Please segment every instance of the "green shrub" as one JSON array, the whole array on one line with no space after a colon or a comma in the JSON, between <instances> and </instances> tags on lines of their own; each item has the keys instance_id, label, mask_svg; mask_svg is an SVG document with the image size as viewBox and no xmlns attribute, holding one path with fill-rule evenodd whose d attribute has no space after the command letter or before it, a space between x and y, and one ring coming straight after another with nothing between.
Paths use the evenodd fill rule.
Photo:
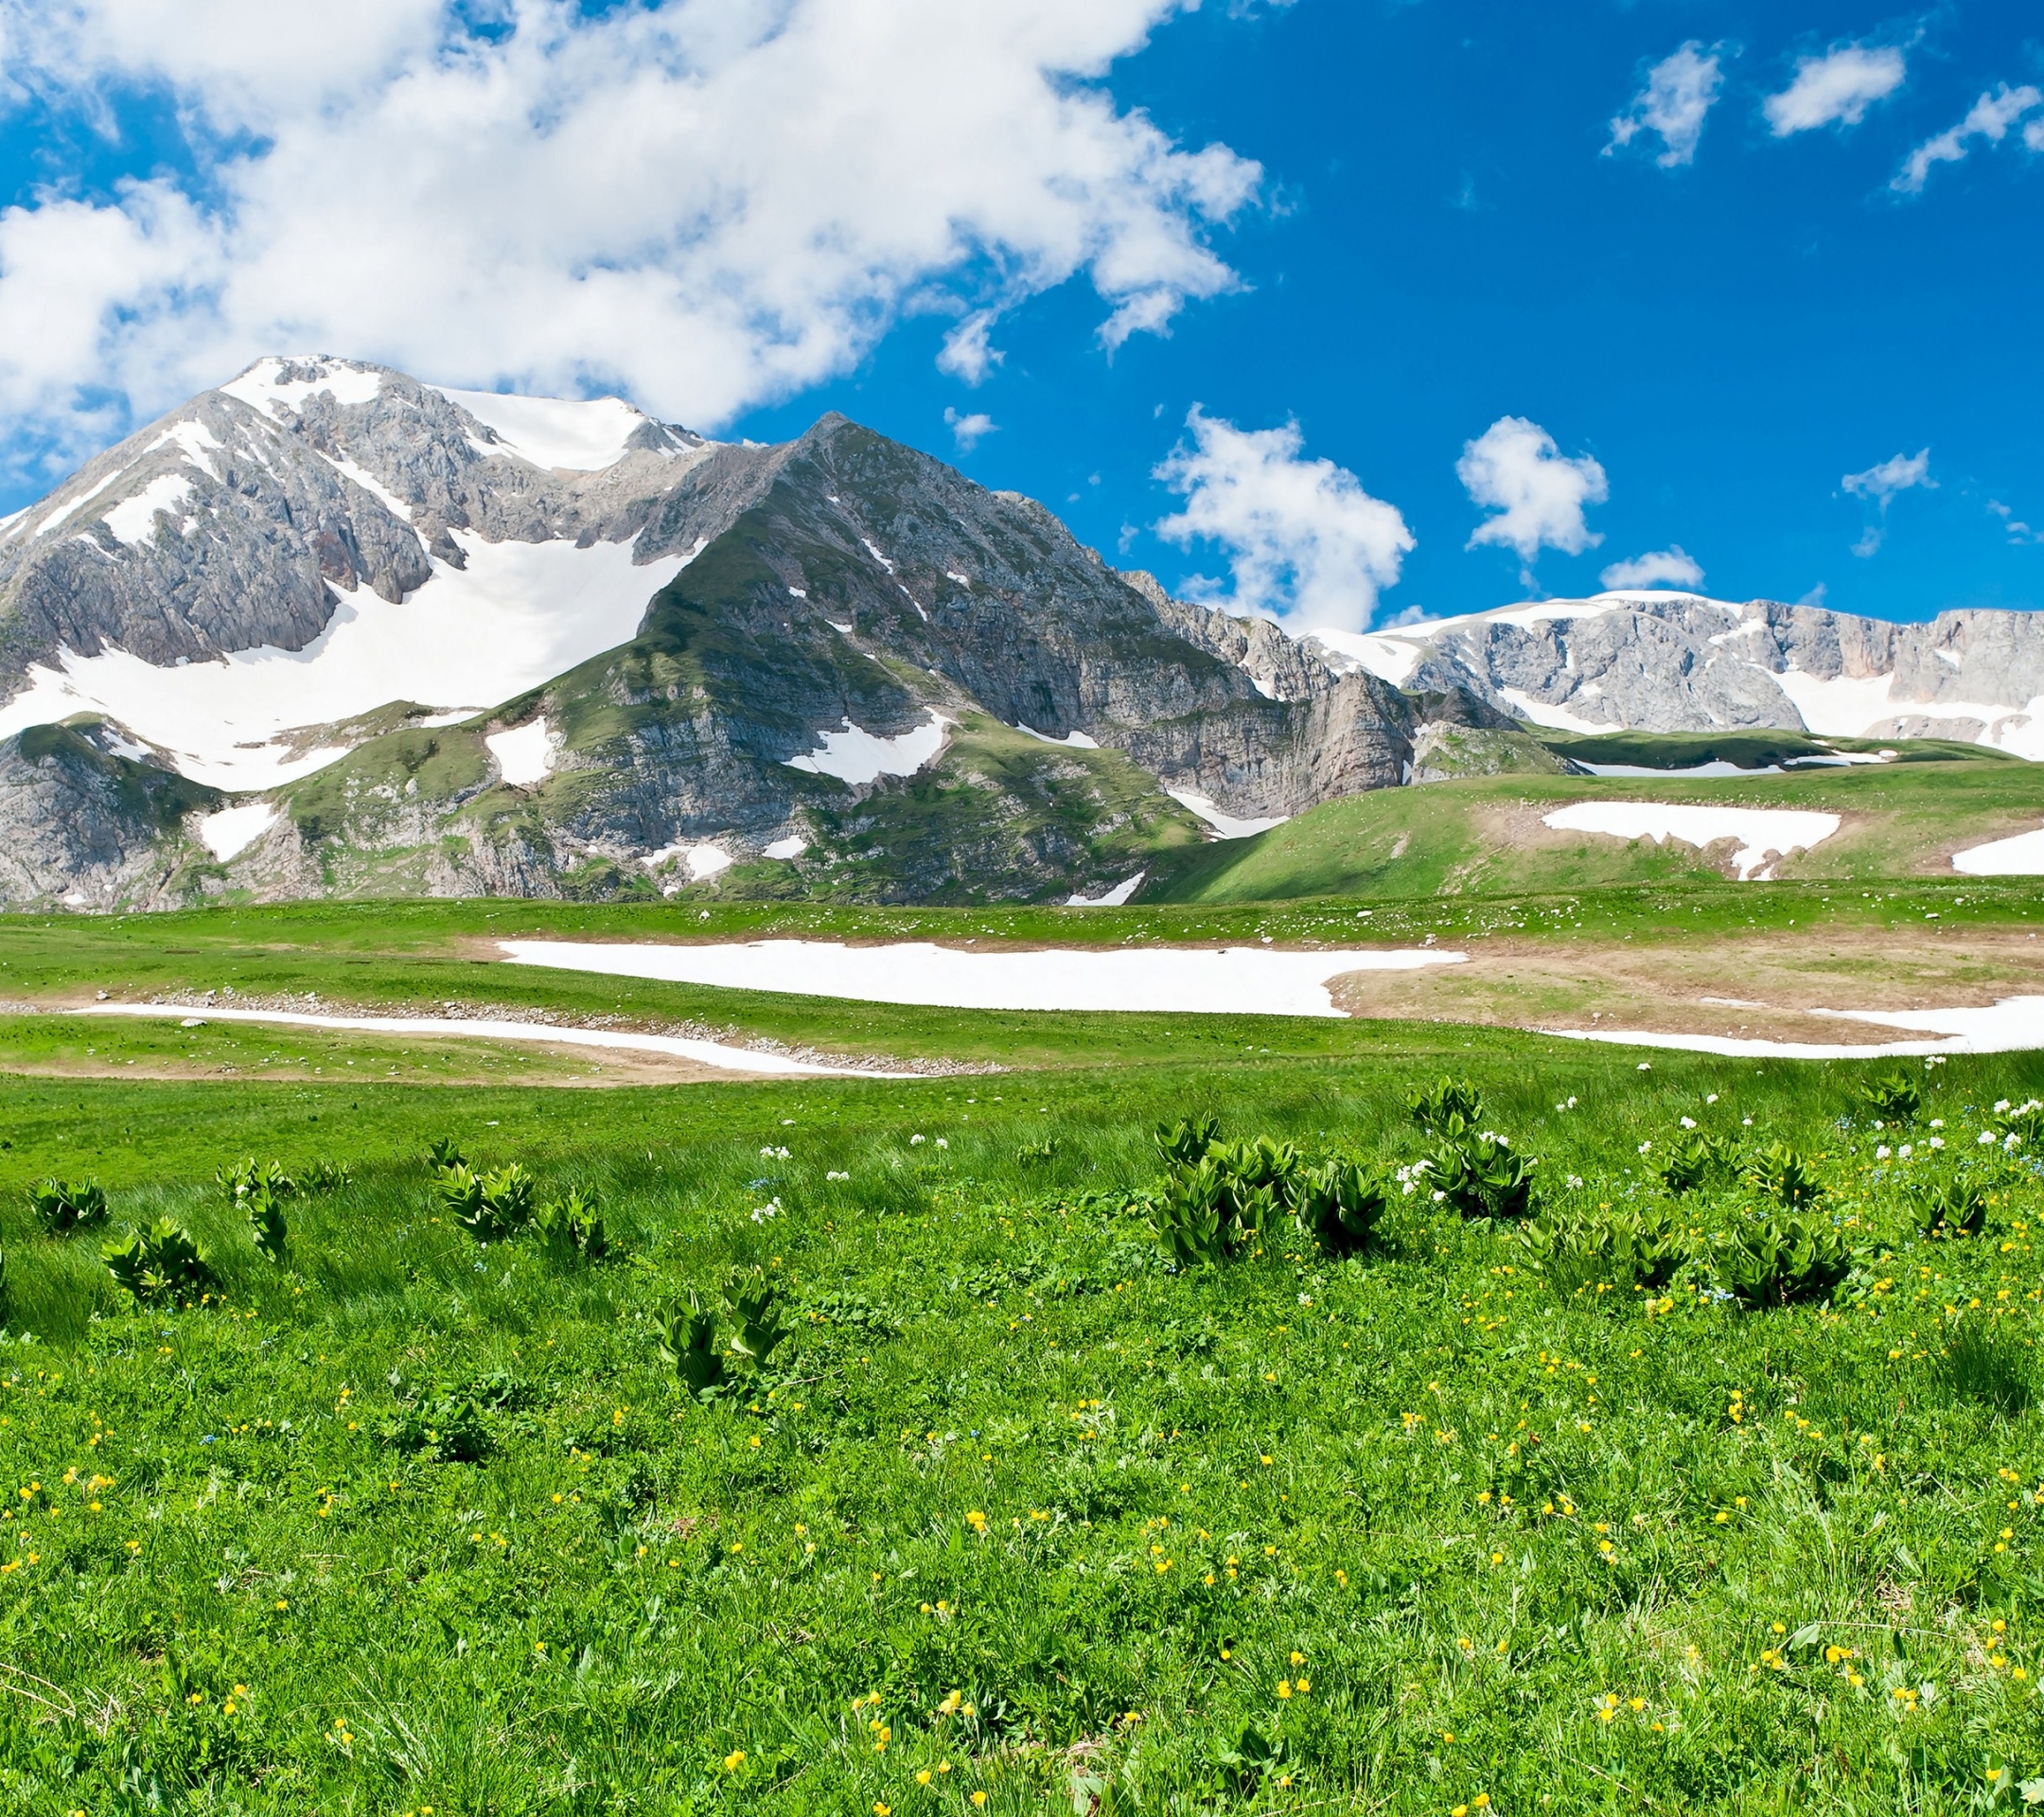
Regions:
<instances>
[{"instance_id":1,"label":"green shrub","mask_svg":"<svg viewBox=\"0 0 2044 1817\"><path fill-rule=\"evenodd\" d=\"M1922 1102L1921 1085L1918 1079L1905 1072L1896 1071L1881 1079L1866 1082L1859 1088L1859 1095L1876 1118L1884 1122L1906 1123L1913 1121L1920 1112Z\"/></svg>"},{"instance_id":2,"label":"green shrub","mask_svg":"<svg viewBox=\"0 0 2044 1817\"><path fill-rule=\"evenodd\" d=\"M384 1441L402 1452L430 1454L439 1462L474 1464L485 1460L495 1448L482 1404L473 1394L457 1395L444 1392L405 1408L384 1426Z\"/></svg>"},{"instance_id":3,"label":"green shrub","mask_svg":"<svg viewBox=\"0 0 2044 1817\"><path fill-rule=\"evenodd\" d=\"M1016 1161L1019 1166L1028 1167L1047 1165L1056 1156L1060 1147L1058 1138L1051 1138L1022 1144L1016 1149Z\"/></svg>"},{"instance_id":4,"label":"green shrub","mask_svg":"<svg viewBox=\"0 0 2044 1817\"><path fill-rule=\"evenodd\" d=\"M533 1215L533 1228L549 1261L565 1266L602 1261L608 1253L608 1238L595 1193L576 1188L560 1199L548 1202Z\"/></svg>"},{"instance_id":5,"label":"green shrub","mask_svg":"<svg viewBox=\"0 0 2044 1817\"><path fill-rule=\"evenodd\" d=\"M280 1162L274 1160L260 1166L253 1156L247 1156L220 1171L215 1177L227 1191L230 1197L238 1203L259 1190L266 1190L277 1199L289 1198L298 1191L297 1182L286 1173Z\"/></svg>"},{"instance_id":6,"label":"green shrub","mask_svg":"<svg viewBox=\"0 0 2044 1817\"><path fill-rule=\"evenodd\" d=\"M429 1145L428 1157L429 1166L436 1171L446 1171L467 1166L466 1156L452 1138L444 1137L435 1139Z\"/></svg>"},{"instance_id":7,"label":"green shrub","mask_svg":"<svg viewBox=\"0 0 2044 1817\"><path fill-rule=\"evenodd\" d=\"M288 1238L288 1227L281 1198L266 1184L259 1184L239 1200L245 1208L252 1239L256 1249L269 1261L280 1265L285 1261Z\"/></svg>"},{"instance_id":8,"label":"green shrub","mask_svg":"<svg viewBox=\"0 0 2044 1817\"><path fill-rule=\"evenodd\" d=\"M725 1385L727 1371L723 1353L717 1342L718 1323L715 1310L703 1307L696 1293L690 1289L685 1306L678 1302L668 1308L663 1316L661 1356L673 1368L683 1390L700 1401L714 1400Z\"/></svg>"},{"instance_id":9,"label":"green shrub","mask_svg":"<svg viewBox=\"0 0 2044 1817\"><path fill-rule=\"evenodd\" d=\"M48 1179L29 1191L30 1208L44 1229L53 1235L66 1235L72 1230L104 1223L109 1213L104 1191L94 1181L65 1182Z\"/></svg>"},{"instance_id":10,"label":"green shrub","mask_svg":"<svg viewBox=\"0 0 2044 1817\"><path fill-rule=\"evenodd\" d=\"M1783 1306L1829 1298L1850 1272L1852 1260L1849 1246L1841 1232L1822 1219L1786 1210L1760 1213L1714 1237L1711 1247L1712 1268L1722 1288L1748 1306Z\"/></svg>"},{"instance_id":11,"label":"green shrub","mask_svg":"<svg viewBox=\"0 0 2044 1817\"><path fill-rule=\"evenodd\" d=\"M135 1233L124 1244L103 1245L101 1255L116 1284L142 1305L189 1303L215 1287L215 1278L204 1252L185 1228L167 1217Z\"/></svg>"},{"instance_id":12,"label":"green shrub","mask_svg":"<svg viewBox=\"0 0 2044 1817\"><path fill-rule=\"evenodd\" d=\"M1382 1173L1350 1160L1331 1160L1318 1168L1302 1169L1296 1176L1292 1192L1292 1211L1301 1232L1326 1254L1339 1259L1366 1249L1390 1203Z\"/></svg>"},{"instance_id":13,"label":"green shrub","mask_svg":"<svg viewBox=\"0 0 2044 1817\"><path fill-rule=\"evenodd\" d=\"M1155 1144L1168 1168L1190 1169L1197 1166L1219 1138L1220 1128L1219 1120L1210 1114L1189 1120L1182 1120L1174 1124L1158 1124L1154 1134Z\"/></svg>"},{"instance_id":14,"label":"green shrub","mask_svg":"<svg viewBox=\"0 0 2044 1817\"><path fill-rule=\"evenodd\" d=\"M764 1369L775 1350L784 1342L788 1333L782 1320L780 1294L775 1284L761 1269L732 1270L723 1291L724 1309L733 1324L727 1350L755 1370Z\"/></svg>"},{"instance_id":15,"label":"green shrub","mask_svg":"<svg viewBox=\"0 0 2044 1817\"><path fill-rule=\"evenodd\" d=\"M328 1195L346 1189L353 1183L352 1165L345 1161L336 1163L322 1159L313 1161L306 1170L303 1185L305 1191Z\"/></svg>"},{"instance_id":16,"label":"green shrub","mask_svg":"<svg viewBox=\"0 0 2044 1817\"><path fill-rule=\"evenodd\" d=\"M1920 1183L1914 1198L1918 1227L1926 1236L1976 1236L1983 1226L1988 1202L1985 1189L1978 1180L1957 1173L1941 1178Z\"/></svg>"},{"instance_id":17,"label":"green shrub","mask_svg":"<svg viewBox=\"0 0 2044 1817\"><path fill-rule=\"evenodd\" d=\"M788 1334L782 1321L780 1290L761 1269L732 1269L724 1284L717 1307L706 1307L692 1288L685 1303L671 1304L662 1317L661 1358L672 1367L682 1389L698 1400L710 1401L737 1386L738 1375L758 1375Z\"/></svg>"},{"instance_id":18,"label":"green shrub","mask_svg":"<svg viewBox=\"0 0 2044 1817\"><path fill-rule=\"evenodd\" d=\"M1517 1233L1528 1268L1561 1293L1605 1284L1619 1290L1635 1285L1656 1290L1668 1284L1693 1256L1691 1239L1665 1206L1601 1209L1595 1213L1547 1212L1525 1223Z\"/></svg>"},{"instance_id":19,"label":"green shrub","mask_svg":"<svg viewBox=\"0 0 2044 1817\"><path fill-rule=\"evenodd\" d=\"M1521 1219L1531 1209L1532 1178L1538 1160L1513 1153L1508 1138L1495 1132L1464 1132L1447 1135L1420 1165L1419 1182L1465 1218Z\"/></svg>"},{"instance_id":20,"label":"green shrub","mask_svg":"<svg viewBox=\"0 0 2044 1817\"><path fill-rule=\"evenodd\" d=\"M1807 1212L1821 1203L1825 1195L1809 1158L1777 1141L1748 1163L1743 1177L1754 1192L1791 1212Z\"/></svg>"},{"instance_id":21,"label":"green shrub","mask_svg":"<svg viewBox=\"0 0 2044 1817\"><path fill-rule=\"evenodd\" d=\"M1701 1133L1686 1133L1670 1140L1661 1151L1657 1171L1662 1183L1669 1192L1679 1196L1710 1185L1729 1184L1738 1176L1737 1157L1731 1143L1720 1138Z\"/></svg>"},{"instance_id":22,"label":"green shrub","mask_svg":"<svg viewBox=\"0 0 2044 1817\"><path fill-rule=\"evenodd\" d=\"M1429 1086L1416 1088L1407 1095L1407 1108L1414 1122L1436 1136L1451 1137L1474 1128L1484 1118L1484 1104L1479 1089L1468 1079L1454 1080L1444 1076Z\"/></svg>"}]
</instances>

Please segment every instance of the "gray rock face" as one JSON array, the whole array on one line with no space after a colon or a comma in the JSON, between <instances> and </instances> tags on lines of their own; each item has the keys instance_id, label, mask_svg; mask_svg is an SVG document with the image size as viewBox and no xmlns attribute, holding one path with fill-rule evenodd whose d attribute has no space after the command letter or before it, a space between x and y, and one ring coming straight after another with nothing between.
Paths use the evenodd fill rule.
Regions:
<instances>
[{"instance_id":1,"label":"gray rock face","mask_svg":"<svg viewBox=\"0 0 2044 1817\"><path fill-rule=\"evenodd\" d=\"M1804 730L1833 736L1933 735L1991 742L2029 757L2044 757L2044 616L1976 609L1946 613L1926 624L1897 625L1763 599L1741 605L1667 594L1557 602L1390 631L1329 656L1335 665L1402 672L1405 688L1462 686L1494 706L1551 724L1671 732L1743 728Z\"/></svg>"}]
</instances>

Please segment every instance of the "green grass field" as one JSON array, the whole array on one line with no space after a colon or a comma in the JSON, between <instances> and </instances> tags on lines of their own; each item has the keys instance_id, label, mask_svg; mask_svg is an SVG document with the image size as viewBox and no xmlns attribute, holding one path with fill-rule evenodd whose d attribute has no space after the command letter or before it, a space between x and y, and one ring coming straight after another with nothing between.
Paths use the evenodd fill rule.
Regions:
<instances>
[{"instance_id":1,"label":"green grass field","mask_svg":"<svg viewBox=\"0 0 2044 1817\"><path fill-rule=\"evenodd\" d=\"M390 1041L16 1014L0 1024L1 1350L0 1808L30 1813L850 1813L1100 1811L1957 1811L2017 1804L2043 1772L2043 1377L2035 1369L2044 1184L2022 1152L1977 1144L1995 1102L2044 1093L2044 1056L1911 1066L1928 1099L1908 1131L1876 1130L1858 1087L1886 1067L1649 1057L1449 1024L959 1014L633 984L489 964L476 937L518 932L1137 939L1623 938L1675 945L1754 925L2022 926L2034 891L1941 883L1844 891L1814 884L1426 901L1055 913L403 904L0 925L1 992L13 1004L203 988L682 1019L856 1050L1000 1059L995 1074L562 1091L545 1064L506 1084L441 1084L421 1043L394 1080ZM1808 1155L1851 1268L1830 1296L1765 1310L1731 1297L1715 1249L1665 1279L1542 1278L1517 1228L1397 1191L1370 1245L1336 1261L1282 1223L1239 1261L1181 1268L1155 1238L1158 1122L1211 1111L1225 1130L1401 1168L1428 1149L1405 1093L1447 1072L1471 1077L1534 1172L1542 1216L1602 1222L1669 1205L1697 1231L1742 1230L1760 1201L1729 1180L1672 1201L1657 1170L1686 1118L1745 1157L1781 1140ZM549 1253L536 1235L479 1245L440 1197L426 1149L446 1137L482 1169L524 1164L542 1196L594 1192L612 1245L599 1263ZM667 1314L739 1265L776 1285L791 1335L723 1399L692 1396L661 1351ZM202 1304L136 1304L99 1249L166 1218L192 1232L213 1270ZM266 1260L217 1173L239 1158L349 1165L349 1183L288 1198L284 1256ZM1964 1175L1994 1194L1979 1236L1923 1236L1919 1186ZM103 1184L107 1223L53 1236L28 1204L46 1177ZM77 1058L185 1060L209 1075L183 1080L27 1076Z\"/></svg>"}]
</instances>

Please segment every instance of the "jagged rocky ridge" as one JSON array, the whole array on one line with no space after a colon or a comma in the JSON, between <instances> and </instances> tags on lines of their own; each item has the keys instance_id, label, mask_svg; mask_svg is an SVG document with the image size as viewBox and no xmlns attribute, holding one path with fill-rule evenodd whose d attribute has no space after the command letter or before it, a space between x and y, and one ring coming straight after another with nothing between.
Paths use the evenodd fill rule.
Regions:
<instances>
[{"instance_id":1,"label":"jagged rocky ridge","mask_svg":"<svg viewBox=\"0 0 2044 1817\"><path fill-rule=\"evenodd\" d=\"M1491 715L1453 690L1430 704L1257 624L1170 599L1149 576L1118 574L1032 500L983 490L939 462L835 416L780 448L717 445L615 404L555 405L443 392L380 367L272 360L135 435L0 531L0 679L6 763L37 767L40 785L0 798L6 826L59 856L0 880L9 902L153 903L225 891L268 896L364 891L607 893L654 884L907 899L1038 896L1124 888L1154 856L1223 826L1256 825L1407 774L1415 732L1429 714ZM555 674L536 655L510 698L475 698L489 679L494 612L510 631L540 622L536 650L580 657ZM115 787L154 805L67 844L71 793ZM58 715L107 772L29 754L30 725ZM418 661L449 605L482 613L479 637ZM278 724L274 696L332 675L307 724Z\"/></svg>"}]
</instances>

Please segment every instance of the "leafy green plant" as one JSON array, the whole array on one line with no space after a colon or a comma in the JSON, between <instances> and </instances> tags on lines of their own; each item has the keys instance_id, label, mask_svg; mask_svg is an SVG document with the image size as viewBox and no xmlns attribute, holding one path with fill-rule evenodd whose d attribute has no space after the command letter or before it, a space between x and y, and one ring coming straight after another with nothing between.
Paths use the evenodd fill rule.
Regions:
<instances>
[{"instance_id":1,"label":"leafy green plant","mask_svg":"<svg viewBox=\"0 0 2044 1817\"><path fill-rule=\"evenodd\" d=\"M318 1158L306 1169L302 1184L305 1191L329 1196L349 1187L353 1181L352 1165L347 1161L334 1162Z\"/></svg>"},{"instance_id":2,"label":"leafy green plant","mask_svg":"<svg viewBox=\"0 0 2044 1817\"><path fill-rule=\"evenodd\" d=\"M276 1160L259 1165L253 1156L246 1156L217 1172L217 1179L233 1200L239 1202L259 1190L265 1190L277 1199L289 1198L298 1191L298 1184Z\"/></svg>"},{"instance_id":3,"label":"leafy green plant","mask_svg":"<svg viewBox=\"0 0 2044 1817\"><path fill-rule=\"evenodd\" d=\"M1414 1122L1436 1136L1451 1137L1474 1128L1484 1119L1484 1104L1479 1089L1467 1079L1456 1080L1444 1076L1430 1085L1413 1089L1407 1096L1407 1108Z\"/></svg>"},{"instance_id":4,"label":"leafy green plant","mask_svg":"<svg viewBox=\"0 0 2044 1817\"><path fill-rule=\"evenodd\" d=\"M1715 1236L1711 1245L1712 1267L1723 1289L1750 1307L1783 1306L1829 1298L1852 1269L1851 1250L1842 1233L1824 1220L1791 1210L1761 1212Z\"/></svg>"},{"instance_id":5,"label":"leafy green plant","mask_svg":"<svg viewBox=\"0 0 2044 1817\"><path fill-rule=\"evenodd\" d=\"M1441 1140L1423 1162L1422 1183L1465 1218L1482 1217L1510 1221L1525 1217L1531 1208L1532 1182L1538 1159L1514 1153L1507 1137L1487 1131L1454 1134Z\"/></svg>"},{"instance_id":6,"label":"leafy green plant","mask_svg":"<svg viewBox=\"0 0 2044 1817\"><path fill-rule=\"evenodd\" d=\"M429 1165L437 1172L467 1166L467 1158L453 1138L444 1137L433 1139L429 1146L428 1155Z\"/></svg>"},{"instance_id":7,"label":"leafy green plant","mask_svg":"<svg viewBox=\"0 0 2044 1817\"><path fill-rule=\"evenodd\" d=\"M1808 1157L1777 1141L1747 1163L1743 1178L1754 1192L1791 1212L1806 1212L1821 1204L1826 1194Z\"/></svg>"},{"instance_id":8,"label":"leafy green plant","mask_svg":"<svg viewBox=\"0 0 2044 1817\"><path fill-rule=\"evenodd\" d=\"M1670 1140L1660 1152L1658 1173L1665 1189L1677 1196L1715 1184L1728 1184L1738 1177L1738 1163L1733 1145L1722 1138L1700 1132L1686 1133Z\"/></svg>"},{"instance_id":9,"label":"leafy green plant","mask_svg":"<svg viewBox=\"0 0 2044 1817\"><path fill-rule=\"evenodd\" d=\"M600 1261L608 1255L609 1244L595 1193L577 1188L560 1199L547 1202L533 1215L532 1227L548 1261L562 1266Z\"/></svg>"},{"instance_id":10,"label":"leafy green plant","mask_svg":"<svg viewBox=\"0 0 2044 1817\"><path fill-rule=\"evenodd\" d=\"M65 1235L72 1230L104 1223L109 1213L104 1191L94 1181L62 1182L49 1178L29 1191L30 1208L44 1229L53 1235Z\"/></svg>"},{"instance_id":11,"label":"leafy green plant","mask_svg":"<svg viewBox=\"0 0 2044 1817\"><path fill-rule=\"evenodd\" d=\"M1061 1146L1057 1138L1050 1138L1022 1144L1016 1149L1016 1163L1024 1167L1045 1166L1054 1159Z\"/></svg>"},{"instance_id":12,"label":"leafy green plant","mask_svg":"<svg viewBox=\"0 0 2044 1817\"><path fill-rule=\"evenodd\" d=\"M439 1462L474 1464L485 1460L496 1448L485 1421L485 1409L475 1395L442 1392L403 1408L383 1429L384 1441L401 1452L430 1454Z\"/></svg>"},{"instance_id":13,"label":"leafy green plant","mask_svg":"<svg viewBox=\"0 0 2044 1817\"><path fill-rule=\"evenodd\" d=\"M1883 1078L1866 1082L1860 1085L1859 1096L1877 1119L1884 1122L1905 1123L1913 1121L1921 1111L1922 1090L1919 1079L1898 1070Z\"/></svg>"},{"instance_id":14,"label":"leafy green plant","mask_svg":"<svg viewBox=\"0 0 2044 1817\"><path fill-rule=\"evenodd\" d=\"M1389 1197L1382 1173L1351 1160L1335 1160L1298 1172L1292 1191L1292 1212L1302 1233L1327 1254L1338 1258L1356 1254L1367 1247L1389 1207Z\"/></svg>"},{"instance_id":15,"label":"leafy green plant","mask_svg":"<svg viewBox=\"0 0 2044 1817\"><path fill-rule=\"evenodd\" d=\"M1583 1212L1550 1212L1526 1221L1517 1235L1528 1267L1559 1292L1568 1293L1603 1284L1618 1290L1637 1285L1657 1290L1671 1281L1692 1256L1689 1234L1665 1206L1650 1206Z\"/></svg>"},{"instance_id":16,"label":"leafy green plant","mask_svg":"<svg viewBox=\"0 0 2044 1817\"><path fill-rule=\"evenodd\" d=\"M718 1343L718 1321L715 1310L704 1307L696 1292L690 1289L685 1306L678 1301L664 1312L661 1357L675 1372L683 1390L701 1402L715 1399L727 1383L726 1358Z\"/></svg>"},{"instance_id":17,"label":"leafy green plant","mask_svg":"<svg viewBox=\"0 0 2044 1817\"><path fill-rule=\"evenodd\" d=\"M215 1278L204 1252L184 1227L167 1217L132 1235L126 1243L103 1244L101 1256L115 1283L142 1305L188 1303L215 1287Z\"/></svg>"},{"instance_id":18,"label":"leafy green plant","mask_svg":"<svg viewBox=\"0 0 2044 1817\"><path fill-rule=\"evenodd\" d=\"M515 1234L532 1220L537 1181L517 1162L480 1177L465 1162L446 1170L437 1185L438 1195L449 1215L483 1243L504 1241Z\"/></svg>"},{"instance_id":19,"label":"leafy green plant","mask_svg":"<svg viewBox=\"0 0 2044 1817\"><path fill-rule=\"evenodd\" d=\"M723 1302L733 1327L728 1341L728 1350L754 1370L763 1369L777 1348L786 1339L787 1332L782 1318L781 1298L777 1286L761 1268L733 1269L723 1289Z\"/></svg>"},{"instance_id":20,"label":"leafy green plant","mask_svg":"<svg viewBox=\"0 0 2044 1817\"><path fill-rule=\"evenodd\" d=\"M1217 1117L1208 1114L1189 1120L1182 1120L1173 1124L1158 1124L1154 1134L1154 1142L1168 1168L1184 1169L1195 1168L1220 1138L1220 1124Z\"/></svg>"},{"instance_id":21,"label":"leafy green plant","mask_svg":"<svg viewBox=\"0 0 2044 1817\"><path fill-rule=\"evenodd\" d=\"M1920 1183L1915 1197L1917 1226L1926 1236L1977 1236L1984 1223L1987 1207L1986 1189L1977 1180L1960 1173Z\"/></svg>"},{"instance_id":22,"label":"leafy green plant","mask_svg":"<svg viewBox=\"0 0 2044 1817\"><path fill-rule=\"evenodd\" d=\"M258 1185L239 1200L245 1208L252 1239L257 1251L271 1262L281 1265L285 1261L289 1231L281 1199L266 1183Z\"/></svg>"}]
</instances>

